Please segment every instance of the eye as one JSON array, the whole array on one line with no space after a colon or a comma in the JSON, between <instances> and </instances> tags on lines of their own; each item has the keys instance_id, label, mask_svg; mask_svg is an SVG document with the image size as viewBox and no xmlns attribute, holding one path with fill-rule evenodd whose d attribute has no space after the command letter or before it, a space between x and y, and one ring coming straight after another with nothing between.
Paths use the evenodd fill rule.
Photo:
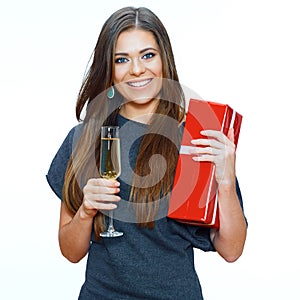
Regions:
<instances>
[{"instance_id":1,"label":"eye","mask_svg":"<svg viewBox=\"0 0 300 300\"><path fill-rule=\"evenodd\" d=\"M148 52L150 53L146 53L145 56L144 54L142 58L145 59L149 59L154 57L155 55L156 54L152 52Z\"/></svg>"},{"instance_id":2,"label":"eye","mask_svg":"<svg viewBox=\"0 0 300 300\"><path fill-rule=\"evenodd\" d=\"M124 63L128 61L128 59L124 57L120 57L116 59L115 62L116 63Z\"/></svg>"}]
</instances>

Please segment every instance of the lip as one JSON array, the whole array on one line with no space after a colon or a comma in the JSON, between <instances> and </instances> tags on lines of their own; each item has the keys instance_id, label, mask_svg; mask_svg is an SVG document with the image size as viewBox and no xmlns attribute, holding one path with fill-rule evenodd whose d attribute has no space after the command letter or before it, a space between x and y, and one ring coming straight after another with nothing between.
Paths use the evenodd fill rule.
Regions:
<instances>
[{"instance_id":1,"label":"lip","mask_svg":"<svg viewBox=\"0 0 300 300\"><path fill-rule=\"evenodd\" d=\"M136 88L142 88L148 85L153 79L152 78L148 78L146 79L136 80L128 81L127 84L128 85L131 87Z\"/></svg>"}]
</instances>

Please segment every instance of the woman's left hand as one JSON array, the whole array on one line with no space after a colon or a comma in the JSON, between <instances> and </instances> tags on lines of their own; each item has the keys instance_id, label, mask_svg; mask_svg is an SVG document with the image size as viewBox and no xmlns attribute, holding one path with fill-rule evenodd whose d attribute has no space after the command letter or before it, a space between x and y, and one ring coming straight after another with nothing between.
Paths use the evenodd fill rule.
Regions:
<instances>
[{"instance_id":1,"label":"woman's left hand","mask_svg":"<svg viewBox=\"0 0 300 300\"><path fill-rule=\"evenodd\" d=\"M207 130L201 131L201 134L208 137L206 140L205 138L199 139L195 139L191 141L192 144L198 146L193 148L189 153L194 154L193 160L201 162L207 161L215 163L216 169L216 180L219 185L235 185L235 158L236 148L234 142L234 133L233 129L229 129L228 136L227 136L220 131L212 130Z\"/></svg>"}]
</instances>

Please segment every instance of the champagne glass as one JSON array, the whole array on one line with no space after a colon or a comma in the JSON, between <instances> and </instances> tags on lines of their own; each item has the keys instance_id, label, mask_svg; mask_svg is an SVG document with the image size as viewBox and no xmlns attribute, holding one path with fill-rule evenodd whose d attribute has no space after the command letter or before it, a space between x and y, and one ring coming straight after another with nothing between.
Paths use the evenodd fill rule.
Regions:
<instances>
[{"instance_id":1,"label":"champagne glass","mask_svg":"<svg viewBox=\"0 0 300 300\"><path fill-rule=\"evenodd\" d=\"M109 180L115 179L119 177L121 173L120 145L119 126L101 126L101 137L100 160L100 175L102 178L111 179ZM100 233L100 237L118 237L123 235L123 232L115 231L113 223L113 210L109 210L109 224L107 230L104 232Z\"/></svg>"}]
</instances>

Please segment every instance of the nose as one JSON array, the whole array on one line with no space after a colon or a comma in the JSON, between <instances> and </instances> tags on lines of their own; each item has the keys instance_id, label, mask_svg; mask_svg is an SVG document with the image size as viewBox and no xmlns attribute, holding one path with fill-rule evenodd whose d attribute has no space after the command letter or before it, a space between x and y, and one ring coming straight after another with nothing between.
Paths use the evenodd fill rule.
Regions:
<instances>
[{"instance_id":1,"label":"nose","mask_svg":"<svg viewBox=\"0 0 300 300\"><path fill-rule=\"evenodd\" d=\"M133 75L138 76L144 73L146 68L145 67L144 63L138 59L134 59L131 64L130 72L132 76Z\"/></svg>"}]
</instances>

